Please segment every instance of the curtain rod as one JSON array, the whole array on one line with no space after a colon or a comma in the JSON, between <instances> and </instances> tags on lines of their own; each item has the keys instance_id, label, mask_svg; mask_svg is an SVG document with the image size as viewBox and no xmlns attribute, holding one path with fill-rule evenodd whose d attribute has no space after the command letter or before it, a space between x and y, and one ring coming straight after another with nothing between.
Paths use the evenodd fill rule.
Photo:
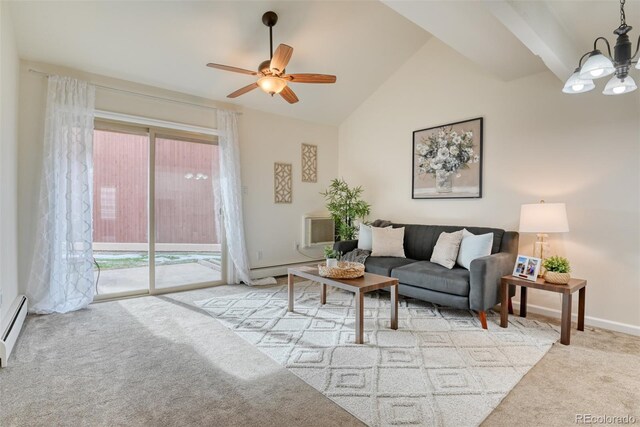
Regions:
<instances>
[{"instance_id":1,"label":"curtain rod","mask_svg":"<svg viewBox=\"0 0 640 427\"><path fill-rule=\"evenodd\" d=\"M137 92L103 85L92 83L95 87L103 89L135 95L149 98L157 100L165 101L179 104L188 105L200 108L211 110L217 110L220 108L195 103L168 98ZM51 74L30 68L27 70L30 72L48 77L49 77L53 74ZM236 112L237 114L242 115L242 112Z\"/></svg>"}]
</instances>

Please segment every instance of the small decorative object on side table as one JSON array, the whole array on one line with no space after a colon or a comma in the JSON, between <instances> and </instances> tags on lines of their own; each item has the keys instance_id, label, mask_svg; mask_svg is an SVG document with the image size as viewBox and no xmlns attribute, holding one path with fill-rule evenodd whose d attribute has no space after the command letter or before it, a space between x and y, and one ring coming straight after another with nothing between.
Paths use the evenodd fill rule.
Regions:
<instances>
[{"instance_id":1,"label":"small decorative object on side table","mask_svg":"<svg viewBox=\"0 0 640 427\"><path fill-rule=\"evenodd\" d=\"M562 294L561 335L560 342L565 345L570 345L572 295L575 291L579 291L579 298L577 330L583 331L584 327L586 288L587 282L586 280L572 278L566 285L557 285L546 282L540 278L535 281L530 281L510 275L501 277L501 293L502 297L501 310L501 327L506 328L508 325L508 311L505 309L508 305L508 289L509 285L516 285L521 287L520 312L520 317L526 317L527 292L527 288L531 288L560 293Z\"/></svg>"},{"instance_id":2,"label":"small decorative object on side table","mask_svg":"<svg viewBox=\"0 0 640 427\"><path fill-rule=\"evenodd\" d=\"M537 280L541 266L542 260L538 258L523 256L525 255L518 255L516 263L514 267L513 276L528 280L533 281Z\"/></svg>"},{"instance_id":3,"label":"small decorative object on side table","mask_svg":"<svg viewBox=\"0 0 640 427\"><path fill-rule=\"evenodd\" d=\"M569 284L570 278L570 266L569 262L566 258L558 256L552 256L544 260L543 265L545 269L544 278L546 282L561 285Z\"/></svg>"}]
</instances>

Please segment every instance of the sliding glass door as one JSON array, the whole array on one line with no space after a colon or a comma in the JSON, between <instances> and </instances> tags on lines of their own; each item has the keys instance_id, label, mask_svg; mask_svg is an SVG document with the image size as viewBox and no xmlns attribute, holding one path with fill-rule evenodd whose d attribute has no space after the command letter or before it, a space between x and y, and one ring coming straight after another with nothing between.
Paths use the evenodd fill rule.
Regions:
<instances>
[{"instance_id":1,"label":"sliding glass door","mask_svg":"<svg viewBox=\"0 0 640 427\"><path fill-rule=\"evenodd\" d=\"M149 135L146 129L111 125L94 130L93 163L93 235L95 290L95 296L109 296L123 294L146 293L149 288L148 192L149 170Z\"/></svg>"},{"instance_id":2,"label":"sliding glass door","mask_svg":"<svg viewBox=\"0 0 640 427\"><path fill-rule=\"evenodd\" d=\"M155 174L155 253L154 260L156 289L175 288L220 281L222 277L221 248L222 242L215 198L217 189L218 147L210 140L158 134L155 138L154 168Z\"/></svg>"},{"instance_id":3,"label":"sliding glass door","mask_svg":"<svg viewBox=\"0 0 640 427\"><path fill-rule=\"evenodd\" d=\"M142 294L150 294L219 284L224 276L223 232L216 213L219 208L216 202L218 179L218 146L214 137L183 132L101 122L96 124L93 155L94 185L93 231L96 287L96 299Z\"/></svg>"}]
</instances>

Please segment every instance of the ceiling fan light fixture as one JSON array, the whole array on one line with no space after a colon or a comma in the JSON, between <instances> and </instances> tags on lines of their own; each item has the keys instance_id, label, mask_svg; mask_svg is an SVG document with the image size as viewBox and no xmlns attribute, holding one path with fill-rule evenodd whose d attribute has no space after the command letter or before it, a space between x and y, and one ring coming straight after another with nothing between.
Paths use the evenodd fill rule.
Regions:
<instances>
[{"instance_id":1,"label":"ceiling fan light fixture","mask_svg":"<svg viewBox=\"0 0 640 427\"><path fill-rule=\"evenodd\" d=\"M590 91L594 89L595 85L592 80L581 79L579 75L579 69L576 69L567 81L564 86L562 91L565 93L572 94L582 93Z\"/></svg>"},{"instance_id":2,"label":"ceiling fan light fixture","mask_svg":"<svg viewBox=\"0 0 640 427\"><path fill-rule=\"evenodd\" d=\"M615 71L615 67L611 60L604 55L598 50L594 50L581 68L579 75L581 79L585 80L598 79L613 74Z\"/></svg>"},{"instance_id":3,"label":"ceiling fan light fixture","mask_svg":"<svg viewBox=\"0 0 640 427\"><path fill-rule=\"evenodd\" d=\"M231 72L256 76L258 80L231 93L226 97L233 99L243 95L257 88L272 96L278 94L290 105L300 101L288 83L329 84L336 82L336 75L331 75L314 73L286 74L286 68L292 56L293 50L291 46L281 43L273 52L273 27L276 23L278 18L276 13L269 11L263 15L262 22L269 27L269 60L263 61L259 66L257 72L242 68L213 63L208 63L207 67Z\"/></svg>"},{"instance_id":4,"label":"ceiling fan light fixture","mask_svg":"<svg viewBox=\"0 0 640 427\"><path fill-rule=\"evenodd\" d=\"M287 82L283 79L278 77L270 76L266 76L261 78L257 82L258 86L265 92L271 95L278 94L287 86Z\"/></svg>"},{"instance_id":5,"label":"ceiling fan light fixture","mask_svg":"<svg viewBox=\"0 0 640 427\"><path fill-rule=\"evenodd\" d=\"M631 92L637 90L637 85L632 77L628 76L621 78L614 76L609 81L605 87L603 94L608 95L618 95Z\"/></svg>"}]
</instances>

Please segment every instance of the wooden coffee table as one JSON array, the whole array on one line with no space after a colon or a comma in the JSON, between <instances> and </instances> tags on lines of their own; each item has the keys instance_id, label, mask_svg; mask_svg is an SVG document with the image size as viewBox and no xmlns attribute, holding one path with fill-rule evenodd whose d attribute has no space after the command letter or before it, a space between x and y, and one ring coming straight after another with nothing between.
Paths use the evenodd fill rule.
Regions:
<instances>
[{"instance_id":1,"label":"wooden coffee table","mask_svg":"<svg viewBox=\"0 0 640 427\"><path fill-rule=\"evenodd\" d=\"M502 307L507 307L508 301L508 289L509 285L516 285L521 286L520 313L520 317L526 317L527 311L527 288L531 288L554 292L562 294L561 331L561 337L560 342L565 345L570 345L572 295L575 291L579 291L578 315L577 328L580 331L584 331L585 306L587 280L571 278L567 285L558 285L549 283L540 278L535 281L530 281L511 275L501 277L501 293L502 297L501 306L501 327L506 328L508 325L508 311Z\"/></svg>"},{"instance_id":2,"label":"wooden coffee table","mask_svg":"<svg viewBox=\"0 0 640 427\"><path fill-rule=\"evenodd\" d=\"M369 292L388 287L390 287L391 301L390 329L398 330L398 279L369 273L365 273L363 277L352 279L334 279L323 277L318 274L318 269L313 267L297 267L288 269L288 312L294 312L294 284L293 277L296 276L321 283L321 291L320 300L321 304L326 304L326 286L329 285L354 293L356 306L355 314L356 318L355 327L355 344L362 344L364 341L363 337L364 315L364 294Z\"/></svg>"}]
</instances>

